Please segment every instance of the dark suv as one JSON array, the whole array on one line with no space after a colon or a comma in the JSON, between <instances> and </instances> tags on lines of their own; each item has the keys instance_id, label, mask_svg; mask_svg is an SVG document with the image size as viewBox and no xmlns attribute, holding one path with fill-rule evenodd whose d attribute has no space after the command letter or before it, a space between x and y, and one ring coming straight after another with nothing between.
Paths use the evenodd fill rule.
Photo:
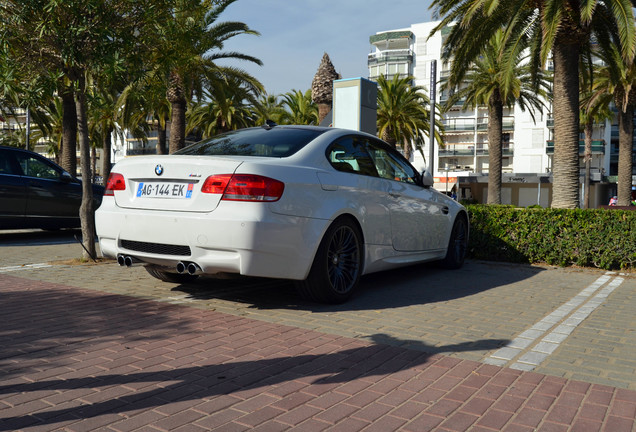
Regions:
<instances>
[{"instance_id":1,"label":"dark suv","mask_svg":"<svg viewBox=\"0 0 636 432\"><path fill-rule=\"evenodd\" d=\"M45 229L71 228L80 226L79 209L81 203L82 191L82 182L72 176L62 168L39 154L18 148L0 146L0 229L40 228ZM100 205L104 190L101 186L93 185L93 192L96 208Z\"/></svg>"}]
</instances>

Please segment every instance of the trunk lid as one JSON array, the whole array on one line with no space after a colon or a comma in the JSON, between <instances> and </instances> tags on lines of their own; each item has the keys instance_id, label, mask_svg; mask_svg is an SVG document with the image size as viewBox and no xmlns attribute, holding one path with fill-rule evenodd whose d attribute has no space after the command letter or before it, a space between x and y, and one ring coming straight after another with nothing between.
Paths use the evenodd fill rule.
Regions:
<instances>
[{"instance_id":1,"label":"trunk lid","mask_svg":"<svg viewBox=\"0 0 636 432\"><path fill-rule=\"evenodd\" d=\"M207 177L217 174L233 174L243 161L239 158L223 157L189 156L163 155L159 156L138 156L130 157L120 162L113 168L113 172L121 173L124 177L126 186L124 191L115 191L115 201L118 206L123 208L191 212L211 212L217 207L222 195L218 194L201 193L201 188Z\"/></svg>"}]
</instances>

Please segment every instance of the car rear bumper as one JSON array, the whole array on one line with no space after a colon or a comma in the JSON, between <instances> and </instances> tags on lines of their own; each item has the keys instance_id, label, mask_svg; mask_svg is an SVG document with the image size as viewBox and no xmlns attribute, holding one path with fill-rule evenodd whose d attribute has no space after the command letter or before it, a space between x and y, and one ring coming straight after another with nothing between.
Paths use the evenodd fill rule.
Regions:
<instances>
[{"instance_id":1,"label":"car rear bumper","mask_svg":"<svg viewBox=\"0 0 636 432\"><path fill-rule=\"evenodd\" d=\"M121 254L143 262L175 270L179 262L194 262L204 274L214 274L224 272L252 276L301 280L306 278L312 264L315 252L329 221L325 220L281 215L270 212L263 203L230 203L221 206L211 213L192 213L125 209L124 213L113 204L105 201L96 213L96 224L100 247L104 256L114 258Z\"/></svg>"}]
</instances>

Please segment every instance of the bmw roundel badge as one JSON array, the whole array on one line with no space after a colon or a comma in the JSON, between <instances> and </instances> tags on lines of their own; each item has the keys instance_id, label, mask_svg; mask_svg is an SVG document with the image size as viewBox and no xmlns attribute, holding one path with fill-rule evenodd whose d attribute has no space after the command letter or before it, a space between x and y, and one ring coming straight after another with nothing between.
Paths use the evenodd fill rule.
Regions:
<instances>
[{"instance_id":1,"label":"bmw roundel badge","mask_svg":"<svg viewBox=\"0 0 636 432\"><path fill-rule=\"evenodd\" d=\"M162 175L164 170L163 169L162 165L158 164L155 168L155 173L157 176L161 176Z\"/></svg>"}]
</instances>

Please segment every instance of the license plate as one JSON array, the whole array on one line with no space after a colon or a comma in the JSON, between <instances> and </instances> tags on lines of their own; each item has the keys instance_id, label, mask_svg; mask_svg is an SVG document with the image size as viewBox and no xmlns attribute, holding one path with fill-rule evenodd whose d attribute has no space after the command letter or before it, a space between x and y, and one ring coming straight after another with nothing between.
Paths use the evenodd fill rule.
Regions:
<instances>
[{"instance_id":1,"label":"license plate","mask_svg":"<svg viewBox=\"0 0 636 432\"><path fill-rule=\"evenodd\" d=\"M193 187L193 183L180 183L158 182L140 182L137 187L136 197L168 198L184 199L188 199L192 197Z\"/></svg>"}]
</instances>

